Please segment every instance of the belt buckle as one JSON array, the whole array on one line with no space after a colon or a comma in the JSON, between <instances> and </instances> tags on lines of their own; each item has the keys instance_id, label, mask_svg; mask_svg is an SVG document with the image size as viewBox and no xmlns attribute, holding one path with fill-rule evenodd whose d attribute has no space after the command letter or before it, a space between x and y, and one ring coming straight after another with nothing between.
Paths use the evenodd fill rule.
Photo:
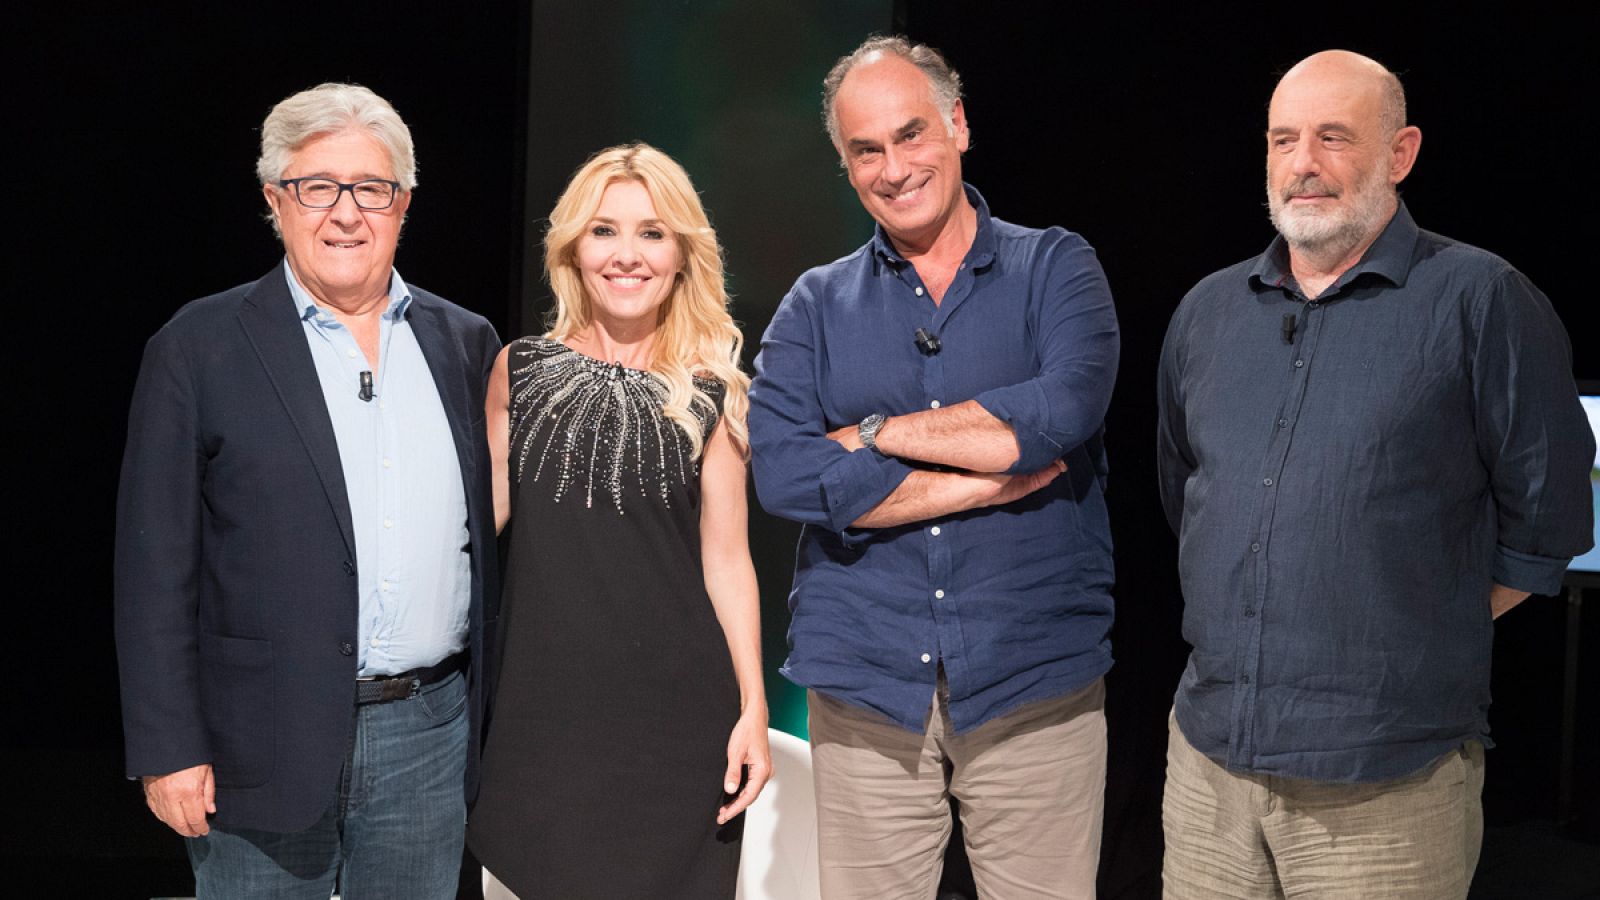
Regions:
<instances>
[{"instance_id":1,"label":"belt buckle","mask_svg":"<svg viewBox=\"0 0 1600 900\"><path fill-rule=\"evenodd\" d=\"M415 676L408 676L403 680L399 678L391 678L387 681L383 694L385 702L410 699L416 695L418 688L418 682Z\"/></svg>"}]
</instances>

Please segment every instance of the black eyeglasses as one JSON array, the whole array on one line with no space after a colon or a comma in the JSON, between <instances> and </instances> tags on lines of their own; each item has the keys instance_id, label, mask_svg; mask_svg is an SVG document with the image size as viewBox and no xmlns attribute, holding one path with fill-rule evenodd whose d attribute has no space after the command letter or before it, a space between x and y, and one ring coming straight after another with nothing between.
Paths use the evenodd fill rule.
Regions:
<instances>
[{"instance_id":1,"label":"black eyeglasses","mask_svg":"<svg viewBox=\"0 0 1600 900\"><path fill-rule=\"evenodd\" d=\"M292 188L298 202L307 208L326 209L335 206L343 192L349 191L358 207L367 210L383 210L391 207L400 188L400 182L381 179L370 179L348 184L321 177L302 177L279 180L278 185L282 188Z\"/></svg>"}]
</instances>

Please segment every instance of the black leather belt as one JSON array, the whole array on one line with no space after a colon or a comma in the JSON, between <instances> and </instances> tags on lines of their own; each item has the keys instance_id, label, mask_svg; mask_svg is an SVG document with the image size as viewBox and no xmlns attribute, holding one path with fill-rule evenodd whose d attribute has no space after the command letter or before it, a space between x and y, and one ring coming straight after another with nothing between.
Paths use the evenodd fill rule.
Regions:
<instances>
[{"instance_id":1,"label":"black leather belt","mask_svg":"<svg viewBox=\"0 0 1600 900\"><path fill-rule=\"evenodd\" d=\"M357 679L357 705L363 705L408 699L417 695L422 687L435 683L465 668L467 654L463 652L452 655L434 666L418 668L394 675Z\"/></svg>"}]
</instances>

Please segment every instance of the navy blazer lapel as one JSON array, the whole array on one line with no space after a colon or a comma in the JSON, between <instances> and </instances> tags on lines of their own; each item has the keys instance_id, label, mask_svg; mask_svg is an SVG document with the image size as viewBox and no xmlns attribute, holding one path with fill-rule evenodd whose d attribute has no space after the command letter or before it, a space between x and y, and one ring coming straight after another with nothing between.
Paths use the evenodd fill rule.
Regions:
<instances>
[{"instance_id":1,"label":"navy blazer lapel","mask_svg":"<svg viewBox=\"0 0 1600 900\"><path fill-rule=\"evenodd\" d=\"M413 299L407 310L406 315L429 369L446 414L462 470L464 484L469 491L476 462L468 429L482 415L482 409L476 417L470 407L469 392L464 373L471 370L465 362L460 338L451 333L448 320L436 306L412 288Z\"/></svg>"},{"instance_id":2,"label":"navy blazer lapel","mask_svg":"<svg viewBox=\"0 0 1600 900\"><path fill-rule=\"evenodd\" d=\"M252 286L242 301L238 315L244 331L276 391L292 423L304 443L353 561L356 553L348 496L335 434L311 353L300 321L296 316L282 264Z\"/></svg>"}]
</instances>

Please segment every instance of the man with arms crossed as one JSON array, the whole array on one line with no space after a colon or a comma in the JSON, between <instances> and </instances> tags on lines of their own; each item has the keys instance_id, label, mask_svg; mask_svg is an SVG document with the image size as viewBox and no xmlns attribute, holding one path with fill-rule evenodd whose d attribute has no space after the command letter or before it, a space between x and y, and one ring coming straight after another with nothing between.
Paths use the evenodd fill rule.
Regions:
<instances>
[{"instance_id":1,"label":"man with arms crossed","mask_svg":"<svg viewBox=\"0 0 1600 900\"><path fill-rule=\"evenodd\" d=\"M500 343L486 320L402 281L392 263L416 178L410 131L388 103L361 86L326 84L278 103L264 122L257 174L286 258L259 280L186 305L148 342L134 395L117 507L116 620L129 776L141 778L151 811L186 839L200 898L329 897L337 878L345 900L455 897L461 857L469 756L480 714L486 604L491 606L494 541L489 462L481 423L485 381Z\"/></svg>"},{"instance_id":2,"label":"man with arms crossed","mask_svg":"<svg viewBox=\"0 0 1600 900\"><path fill-rule=\"evenodd\" d=\"M1207 277L1185 298L1169 327L1159 377L1161 489L1169 520L1179 535L1185 637L1194 647L1176 695L1164 807L1166 897L1464 898L1479 852L1493 619L1533 593L1555 593L1568 559L1589 546L1592 441L1571 375L1568 337L1546 298L1505 260L1417 228L1396 190L1417 159L1421 132L1406 124L1404 95L1396 76L1365 56L1333 50L1308 57L1283 76L1270 102L1267 137L1267 193L1278 236L1263 255Z\"/></svg>"},{"instance_id":3,"label":"man with arms crossed","mask_svg":"<svg viewBox=\"0 0 1600 900\"><path fill-rule=\"evenodd\" d=\"M979 192L961 181L961 156L970 141L957 75L934 50L896 38L875 38L840 60L824 81L825 121L851 184L878 227L873 240L849 257L805 273L783 302L763 340L749 413L756 486L768 511L804 523L791 599L793 618L785 675L808 688L824 895L830 898L931 898L951 830L948 798L959 798L969 858L981 893L1000 898L1093 896L1106 768L1102 676L1109 669L1113 568L1103 489L1102 422L1114 381L1119 339L1111 295L1093 251L1083 239L1062 229L1034 230L993 219Z\"/></svg>"}]
</instances>

